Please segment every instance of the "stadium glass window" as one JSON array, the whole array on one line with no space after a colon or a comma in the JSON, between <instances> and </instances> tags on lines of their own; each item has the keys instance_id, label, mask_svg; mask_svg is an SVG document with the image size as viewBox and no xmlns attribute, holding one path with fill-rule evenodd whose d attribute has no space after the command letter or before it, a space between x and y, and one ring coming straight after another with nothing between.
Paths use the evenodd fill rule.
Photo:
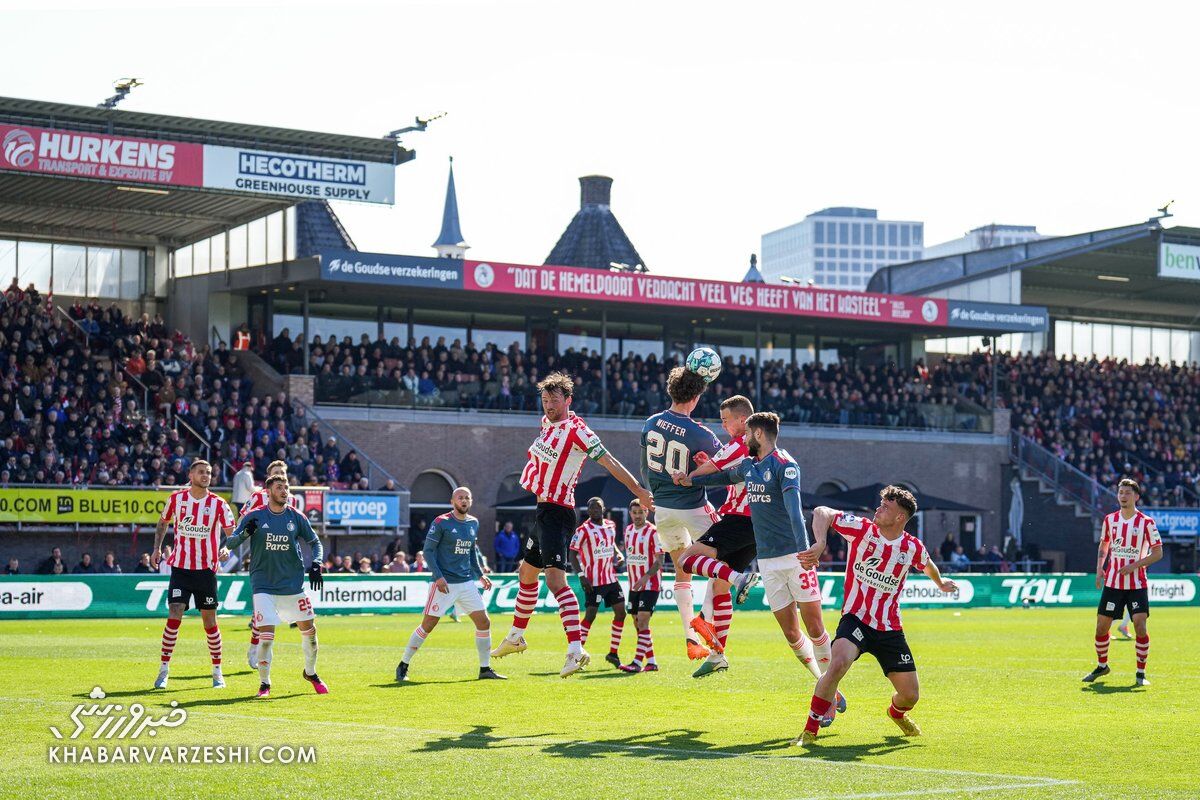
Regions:
<instances>
[{"instance_id":1,"label":"stadium glass window","mask_svg":"<svg viewBox=\"0 0 1200 800\"><path fill-rule=\"evenodd\" d=\"M17 247L17 242L14 240L0 240L0 280L2 280L4 287L8 285L12 277L16 277L17 273L16 265Z\"/></svg>"},{"instance_id":2,"label":"stadium glass window","mask_svg":"<svg viewBox=\"0 0 1200 800\"><path fill-rule=\"evenodd\" d=\"M1092 354L1099 359L1105 359L1111 357L1112 353L1112 330L1113 326L1110 324L1101 324L1097 323L1092 326Z\"/></svg>"},{"instance_id":3,"label":"stadium glass window","mask_svg":"<svg viewBox=\"0 0 1200 800\"><path fill-rule=\"evenodd\" d=\"M266 230L266 252L265 263L271 264L280 262L284 260L284 213L280 211L269 215L265 220Z\"/></svg>"},{"instance_id":4,"label":"stadium glass window","mask_svg":"<svg viewBox=\"0 0 1200 800\"><path fill-rule=\"evenodd\" d=\"M191 246L176 248L173 254L173 259L174 265L173 276L177 278L191 276L192 272L192 251Z\"/></svg>"},{"instance_id":5,"label":"stadium glass window","mask_svg":"<svg viewBox=\"0 0 1200 800\"><path fill-rule=\"evenodd\" d=\"M266 235L266 218L260 218L247 223L247 240L248 246L247 265L251 267L262 265L266 263L267 246Z\"/></svg>"},{"instance_id":6,"label":"stadium glass window","mask_svg":"<svg viewBox=\"0 0 1200 800\"><path fill-rule=\"evenodd\" d=\"M824 223L818 221L813 224L815 243L822 244L825 242L825 238Z\"/></svg>"},{"instance_id":7,"label":"stadium glass window","mask_svg":"<svg viewBox=\"0 0 1200 800\"><path fill-rule=\"evenodd\" d=\"M17 275L20 287L25 288L31 283L41 292L48 292L52 271L52 258L51 245L45 243L20 241L17 247Z\"/></svg>"},{"instance_id":8,"label":"stadium glass window","mask_svg":"<svg viewBox=\"0 0 1200 800\"><path fill-rule=\"evenodd\" d=\"M217 272L226 271L226 234L223 232L215 235L210 239L210 256L211 272Z\"/></svg>"},{"instance_id":9,"label":"stadium glass window","mask_svg":"<svg viewBox=\"0 0 1200 800\"><path fill-rule=\"evenodd\" d=\"M52 258L55 290L60 293L75 296L86 296L86 247L71 245L54 245Z\"/></svg>"},{"instance_id":10,"label":"stadium glass window","mask_svg":"<svg viewBox=\"0 0 1200 800\"><path fill-rule=\"evenodd\" d=\"M1150 358L1157 358L1165 362L1169 360L1171 352L1171 332L1169 329L1153 328L1151 336L1152 338L1152 348Z\"/></svg>"},{"instance_id":11,"label":"stadium glass window","mask_svg":"<svg viewBox=\"0 0 1200 800\"><path fill-rule=\"evenodd\" d=\"M285 211L284 226L285 224L285 259L291 261L296 259L296 229L295 206L289 206Z\"/></svg>"},{"instance_id":12,"label":"stadium glass window","mask_svg":"<svg viewBox=\"0 0 1200 800\"><path fill-rule=\"evenodd\" d=\"M463 344L466 340L466 328L425 324L413 324L414 335L418 346L424 337L428 337L430 344L436 346L439 337L444 337L447 347L457 338ZM374 338L374 332L371 337Z\"/></svg>"},{"instance_id":13,"label":"stadium glass window","mask_svg":"<svg viewBox=\"0 0 1200 800\"><path fill-rule=\"evenodd\" d=\"M244 224L230 229L228 233L229 269L239 269L247 267L247 229Z\"/></svg>"},{"instance_id":14,"label":"stadium glass window","mask_svg":"<svg viewBox=\"0 0 1200 800\"><path fill-rule=\"evenodd\" d=\"M1090 323L1077 323L1072 323L1072 354L1079 357L1084 358L1091 356L1093 352L1091 335L1092 333L1092 327Z\"/></svg>"},{"instance_id":15,"label":"stadium glass window","mask_svg":"<svg viewBox=\"0 0 1200 800\"><path fill-rule=\"evenodd\" d=\"M1190 348L1189 362L1193 364L1200 362L1200 332L1189 332Z\"/></svg>"},{"instance_id":16,"label":"stadium glass window","mask_svg":"<svg viewBox=\"0 0 1200 800\"><path fill-rule=\"evenodd\" d=\"M911 230L909 225L900 225L900 246L907 248L910 246Z\"/></svg>"},{"instance_id":17,"label":"stadium glass window","mask_svg":"<svg viewBox=\"0 0 1200 800\"><path fill-rule=\"evenodd\" d=\"M109 248L87 248L87 295L94 297L118 297L120 293L121 269L121 251Z\"/></svg>"},{"instance_id":18,"label":"stadium glass window","mask_svg":"<svg viewBox=\"0 0 1200 800\"><path fill-rule=\"evenodd\" d=\"M119 295L122 299L136 299L142 296L143 291L144 255L143 251L135 249L124 249L120 251L121 261L121 277Z\"/></svg>"},{"instance_id":19,"label":"stadium glass window","mask_svg":"<svg viewBox=\"0 0 1200 800\"><path fill-rule=\"evenodd\" d=\"M1115 359L1128 361L1132 361L1132 327L1121 325L1114 325L1112 333L1112 354Z\"/></svg>"},{"instance_id":20,"label":"stadium glass window","mask_svg":"<svg viewBox=\"0 0 1200 800\"><path fill-rule=\"evenodd\" d=\"M1151 330L1148 328L1134 326L1133 331L1132 361L1138 364L1142 363L1151 356Z\"/></svg>"},{"instance_id":21,"label":"stadium glass window","mask_svg":"<svg viewBox=\"0 0 1200 800\"><path fill-rule=\"evenodd\" d=\"M207 274L210 270L210 252L211 242L208 238L192 244L193 275L200 275Z\"/></svg>"},{"instance_id":22,"label":"stadium glass window","mask_svg":"<svg viewBox=\"0 0 1200 800\"><path fill-rule=\"evenodd\" d=\"M507 350L515 341L523 350L526 335L524 330L489 329L485 328L472 328L470 334L471 341L477 349L481 349L490 343L502 350Z\"/></svg>"}]
</instances>

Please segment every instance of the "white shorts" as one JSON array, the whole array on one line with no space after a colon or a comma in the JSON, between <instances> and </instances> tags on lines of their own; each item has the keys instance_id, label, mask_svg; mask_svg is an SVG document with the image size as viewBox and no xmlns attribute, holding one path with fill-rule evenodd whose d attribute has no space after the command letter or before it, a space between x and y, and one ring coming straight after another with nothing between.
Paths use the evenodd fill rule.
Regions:
<instances>
[{"instance_id":1,"label":"white shorts","mask_svg":"<svg viewBox=\"0 0 1200 800\"><path fill-rule=\"evenodd\" d=\"M655 525L664 548L668 553L686 548L707 531L719 518L711 504L707 504L703 507L690 509L677 509L657 507L655 511Z\"/></svg>"},{"instance_id":2,"label":"white shorts","mask_svg":"<svg viewBox=\"0 0 1200 800\"><path fill-rule=\"evenodd\" d=\"M292 595L275 595L263 593L253 594L254 618L256 626L275 626L314 619L315 615L311 599L304 592Z\"/></svg>"},{"instance_id":3,"label":"white shorts","mask_svg":"<svg viewBox=\"0 0 1200 800\"><path fill-rule=\"evenodd\" d=\"M766 600L772 612L776 612L797 603L821 602L821 592L819 580L815 570L803 568L794 554L774 558L760 559L758 563Z\"/></svg>"},{"instance_id":4,"label":"white shorts","mask_svg":"<svg viewBox=\"0 0 1200 800\"><path fill-rule=\"evenodd\" d=\"M439 618L449 612L453 606L459 614L468 615L475 612L486 610L481 593L473 581L460 583L448 583L449 591L445 593L438 591L434 583L430 583L429 594L424 610L425 614Z\"/></svg>"}]
</instances>

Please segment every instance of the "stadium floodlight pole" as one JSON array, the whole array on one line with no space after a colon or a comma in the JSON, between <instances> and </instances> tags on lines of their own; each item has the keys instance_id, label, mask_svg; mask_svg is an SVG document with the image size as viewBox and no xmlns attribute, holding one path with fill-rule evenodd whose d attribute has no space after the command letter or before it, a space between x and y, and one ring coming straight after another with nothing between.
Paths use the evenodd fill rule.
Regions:
<instances>
[{"instance_id":1,"label":"stadium floodlight pole","mask_svg":"<svg viewBox=\"0 0 1200 800\"><path fill-rule=\"evenodd\" d=\"M398 140L403 134L411 132L422 132L426 131L429 123L447 116L448 112L443 112L424 119L419 116L414 118L415 124L410 126L394 130L385 135L383 138Z\"/></svg>"},{"instance_id":2,"label":"stadium floodlight pole","mask_svg":"<svg viewBox=\"0 0 1200 800\"><path fill-rule=\"evenodd\" d=\"M810 287L814 286L814 280L810 278L805 280L791 276L780 276L779 280L784 283L809 286Z\"/></svg>"},{"instance_id":3,"label":"stadium floodlight pole","mask_svg":"<svg viewBox=\"0 0 1200 800\"><path fill-rule=\"evenodd\" d=\"M113 109L136 87L145 84L134 77L115 81L113 85L116 93L105 100L97 106L98 108Z\"/></svg>"}]
</instances>

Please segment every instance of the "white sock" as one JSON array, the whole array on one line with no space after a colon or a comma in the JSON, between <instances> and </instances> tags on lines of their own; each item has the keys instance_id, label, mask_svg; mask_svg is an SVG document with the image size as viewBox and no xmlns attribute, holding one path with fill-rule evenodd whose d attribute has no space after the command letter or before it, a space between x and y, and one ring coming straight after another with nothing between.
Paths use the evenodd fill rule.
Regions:
<instances>
[{"instance_id":1,"label":"white sock","mask_svg":"<svg viewBox=\"0 0 1200 800\"><path fill-rule=\"evenodd\" d=\"M675 600L682 620L685 638L698 643L698 638L691 627L691 623L695 616L694 603L690 578L686 581L677 580L674 585Z\"/></svg>"},{"instance_id":2,"label":"white sock","mask_svg":"<svg viewBox=\"0 0 1200 800\"><path fill-rule=\"evenodd\" d=\"M713 592L710 582L703 601L701 610L705 619L711 624L713 621Z\"/></svg>"},{"instance_id":3,"label":"white sock","mask_svg":"<svg viewBox=\"0 0 1200 800\"><path fill-rule=\"evenodd\" d=\"M490 630L477 630L475 635L476 637L475 641L481 668L485 668L490 666L491 635Z\"/></svg>"},{"instance_id":4,"label":"white sock","mask_svg":"<svg viewBox=\"0 0 1200 800\"><path fill-rule=\"evenodd\" d=\"M270 677L274 635L273 634L260 634L260 643L258 649L259 670L260 682L270 685L271 681Z\"/></svg>"},{"instance_id":5,"label":"white sock","mask_svg":"<svg viewBox=\"0 0 1200 800\"><path fill-rule=\"evenodd\" d=\"M812 642L801 632L800 640L789 644L797 658L808 668L815 678L821 678L821 671L817 665Z\"/></svg>"},{"instance_id":6,"label":"white sock","mask_svg":"<svg viewBox=\"0 0 1200 800\"><path fill-rule=\"evenodd\" d=\"M579 640L568 642L568 654L580 655L583 649L582 644Z\"/></svg>"},{"instance_id":7,"label":"white sock","mask_svg":"<svg viewBox=\"0 0 1200 800\"><path fill-rule=\"evenodd\" d=\"M408 644L404 652L402 659L403 663L410 663L412 659L426 639L427 633L420 624L413 632L410 637Z\"/></svg>"},{"instance_id":8,"label":"white sock","mask_svg":"<svg viewBox=\"0 0 1200 800\"><path fill-rule=\"evenodd\" d=\"M317 675L316 663L317 661L318 645L315 626L307 631L301 631L301 636L302 650L304 658L304 672L310 676Z\"/></svg>"},{"instance_id":9,"label":"white sock","mask_svg":"<svg viewBox=\"0 0 1200 800\"><path fill-rule=\"evenodd\" d=\"M819 668L822 675L826 671L830 662L831 656L832 643L829 636L828 631L825 631L820 639L812 640L814 654Z\"/></svg>"}]
</instances>

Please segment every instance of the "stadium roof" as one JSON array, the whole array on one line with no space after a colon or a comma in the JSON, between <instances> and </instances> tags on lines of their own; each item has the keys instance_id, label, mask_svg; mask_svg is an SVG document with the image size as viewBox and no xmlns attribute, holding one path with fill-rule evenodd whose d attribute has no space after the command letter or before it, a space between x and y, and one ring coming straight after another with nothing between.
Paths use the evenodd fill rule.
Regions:
<instances>
[{"instance_id":1,"label":"stadium roof","mask_svg":"<svg viewBox=\"0 0 1200 800\"><path fill-rule=\"evenodd\" d=\"M192 187L152 188L122 181L73 177L0 169L0 234L136 246L179 246L298 203L296 198ZM59 129L69 131L273 151L399 165L416 156L392 139L343 135L13 98L0 97L0 124Z\"/></svg>"},{"instance_id":2,"label":"stadium roof","mask_svg":"<svg viewBox=\"0 0 1200 800\"><path fill-rule=\"evenodd\" d=\"M1194 325L1200 303L1200 281L1174 280L1159 277L1157 262L1160 241L1200 245L1200 229L1187 227L1162 228L1157 218L1134 225L1046 239L884 267L872 276L866 291L898 294L935 295L959 285L1010 272L1021 271L1021 303L1047 306L1055 316L1134 319Z\"/></svg>"},{"instance_id":3,"label":"stadium roof","mask_svg":"<svg viewBox=\"0 0 1200 800\"><path fill-rule=\"evenodd\" d=\"M610 206L612 178L594 175L581 177L581 206L547 258L545 264L608 270L613 263L629 265L630 267L645 266L641 257L612 212Z\"/></svg>"}]
</instances>

